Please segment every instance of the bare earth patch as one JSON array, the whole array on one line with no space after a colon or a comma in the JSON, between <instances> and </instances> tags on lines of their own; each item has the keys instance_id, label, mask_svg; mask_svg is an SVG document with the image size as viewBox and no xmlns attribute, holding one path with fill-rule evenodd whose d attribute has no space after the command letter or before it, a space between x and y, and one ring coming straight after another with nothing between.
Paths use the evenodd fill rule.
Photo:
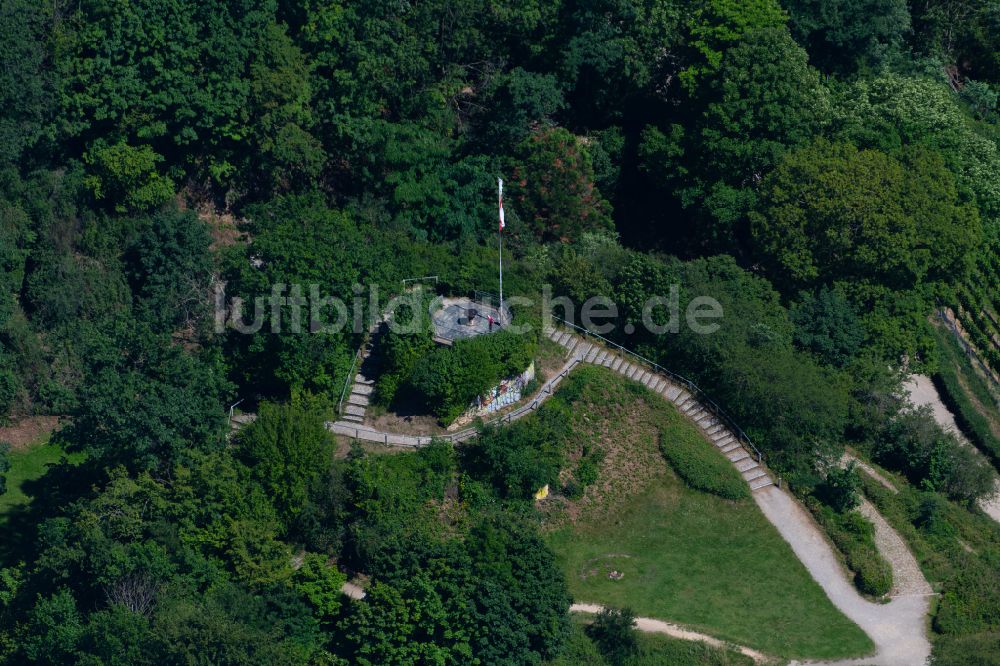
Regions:
<instances>
[{"instance_id":1,"label":"bare earth patch","mask_svg":"<svg viewBox=\"0 0 1000 666\"><path fill-rule=\"evenodd\" d=\"M0 427L0 442L8 442L14 450L22 449L46 438L59 428L65 418L57 416L36 416L34 417L26 417L9 426Z\"/></svg>"}]
</instances>

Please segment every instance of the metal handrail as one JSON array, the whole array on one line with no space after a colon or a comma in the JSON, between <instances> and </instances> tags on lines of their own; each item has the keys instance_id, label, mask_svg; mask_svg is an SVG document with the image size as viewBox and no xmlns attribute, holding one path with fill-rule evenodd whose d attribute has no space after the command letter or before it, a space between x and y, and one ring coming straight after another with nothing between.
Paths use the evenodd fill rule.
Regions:
<instances>
[{"instance_id":1,"label":"metal handrail","mask_svg":"<svg viewBox=\"0 0 1000 666\"><path fill-rule=\"evenodd\" d=\"M416 277L403 279L401 281L404 286L409 282L413 282L425 280L429 280L433 279L435 284L437 284L439 280L439 275L433 275L429 276Z\"/></svg>"},{"instance_id":2,"label":"metal handrail","mask_svg":"<svg viewBox=\"0 0 1000 666\"><path fill-rule=\"evenodd\" d=\"M338 402L337 412L338 416L342 416L342 407L348 386L351 384L354 378L354 370L356 366L364 348L368 343L368 336L366 336L354 357L351 368L346 376L344 385L340 399Z\"/></svg>"},{"instance_id":3,"label":"metal handrail","mask_svg":"<svg viewBox=\"0 0 1000 666\"><path fill-rule=\"evenodd\" d=\"M682 385L690 392L697 395L699 402L705 406L733 432L741 442L750 448L758 462L763 462L763 456L749 437L726 412L692 381L663 367L657 363L617 343L587 329L557 317L550 315L551 319L557 321L566 326L581 332L586 336L595 338L627 355L636 359L669 378L673 381Z\"/></svg>"}]
</instances>

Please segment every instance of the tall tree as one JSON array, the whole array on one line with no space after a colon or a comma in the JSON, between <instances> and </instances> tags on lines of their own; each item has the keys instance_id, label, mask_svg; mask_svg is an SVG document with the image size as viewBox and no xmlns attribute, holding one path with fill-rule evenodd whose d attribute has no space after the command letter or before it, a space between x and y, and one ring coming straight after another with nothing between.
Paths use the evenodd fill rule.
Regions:
<instances>
[{"instance_id":1,"label":"tall tree","mask_svg":"<svg viewBox=\"0 0 1000 666\"><path fill-rule=\"evenodd\" d=\"M907 0L789 0L785 5L790 15L790 27L797 40L806 47L815 63L826 71L849 73L859 68L875 69L890 56L898 54L910 29L910 13Z\"/></svg>"}]
</instances>

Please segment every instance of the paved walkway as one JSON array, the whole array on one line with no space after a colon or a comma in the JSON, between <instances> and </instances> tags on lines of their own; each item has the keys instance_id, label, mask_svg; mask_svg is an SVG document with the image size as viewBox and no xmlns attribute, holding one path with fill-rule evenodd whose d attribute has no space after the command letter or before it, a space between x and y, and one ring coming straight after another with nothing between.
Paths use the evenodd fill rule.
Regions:
<instances>
[{"instance_id":1,"label":"paved walkway","mask_svg":"<svg viewBox=\"0 0 1000 666\"><path fill-rule=\"evenodd\" d=\"M930 653L931 647L926 634L926 615L929 609L929 595L899 595L886 604L873 603L863 598L853 586L827 540L813 520L799 504L785 491L776 487L770 487L753 495L764 514L787 542L836 607L865 631L876 645L876 655L869 657L828 663L843 664L877 664L881 666L909 666L922 665ZM896 568L899 560L883 553L893 566L894 576L906 577L904 573ZM884 521L880 521L884 529L892 530Z\"/></svg>"}]
</instances>

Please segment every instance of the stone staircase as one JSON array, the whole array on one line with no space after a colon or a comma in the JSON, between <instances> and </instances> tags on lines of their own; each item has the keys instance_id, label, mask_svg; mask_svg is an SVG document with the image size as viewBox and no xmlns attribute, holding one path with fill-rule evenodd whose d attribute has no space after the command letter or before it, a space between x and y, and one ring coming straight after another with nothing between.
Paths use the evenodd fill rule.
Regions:
<instances>
[{"instance_id":1,"label":"stone staircase","mask_svg":"<svg viewBox=\"0 0 1000 666\"><path fill-rule=\"evenodd\" d=\"M753 491L772 485L773 481L769 474L761 464L743 445L737 436L732 432L708 409L699 402L690 392L672 383L669 378L646 368L626 355L592 343L566 330L555 328L548 332L548 337L566 349L568 353L583 362L605 367L645 386L670 401L685 415L693 421L718 450L732 462Z\"/></svg>"},{"instance_id":2,"label":"stone staircase","mask_svg":"<svg viewBox=\"0 0 1000 666\"><path fill-rule=\"evenodd\" d=\"M374 388L374 380L369 378L368 374L375 375L371 371L370 357L374 346L374 340L370 339L361 351L358 367L350 392L343 407L342 418L345 421L359 424L364 423L366 411Z\"/></svg>"}]
</instances>

